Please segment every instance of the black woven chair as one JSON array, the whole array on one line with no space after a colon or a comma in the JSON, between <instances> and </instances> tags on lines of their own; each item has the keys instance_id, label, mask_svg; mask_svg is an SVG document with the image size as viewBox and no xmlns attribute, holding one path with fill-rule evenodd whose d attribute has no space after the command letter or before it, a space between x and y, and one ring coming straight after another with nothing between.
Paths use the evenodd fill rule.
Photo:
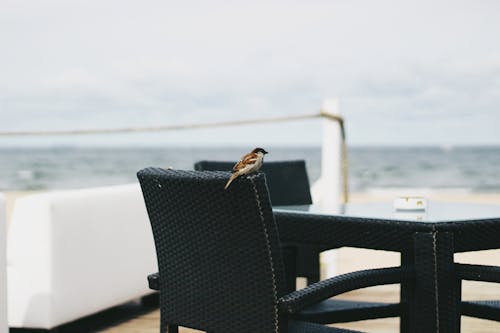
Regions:
<instances>
[{"instance_id":1,"label":"black woven chair","mask_svg":"<svg viewBox=\"0 0 500 333\"><path fill-rule=\"evenodd\" d=\"M348 291L374 285L397 283L404 279L405 272L399 267L358 272L340 276L314 284L302 290L287 294L285 290L283 266L278 235L263 173L237 179L227 191L223 188L230 173L217 172L175 171L148 167L138 173L154 236L159 267L159 273L148 276L150 288L160 291L161 332L177 332L178 325L215 333L276 332L353 332L320 325L290 320L301 311L329 297Z\"/></svg>"}]
</instances>

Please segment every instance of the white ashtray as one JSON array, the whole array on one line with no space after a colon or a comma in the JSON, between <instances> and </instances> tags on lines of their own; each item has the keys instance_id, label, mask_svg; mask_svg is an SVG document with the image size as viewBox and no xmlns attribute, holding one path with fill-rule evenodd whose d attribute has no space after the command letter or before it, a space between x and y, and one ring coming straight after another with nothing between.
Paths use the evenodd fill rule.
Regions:
<instances>
[{"instance_id":1,"label":"white ashtray","mask_svg":"<svg viewBox=\"0 0 500 333\"><path fill-rule=\"evenodd\" d=\"M393 205L394 209L398 211L425 211L427 207L427 202L425 198L421 197L415 197L410 196L406 197L400 197L395 199Z\"/></svg>"}]
</instances>

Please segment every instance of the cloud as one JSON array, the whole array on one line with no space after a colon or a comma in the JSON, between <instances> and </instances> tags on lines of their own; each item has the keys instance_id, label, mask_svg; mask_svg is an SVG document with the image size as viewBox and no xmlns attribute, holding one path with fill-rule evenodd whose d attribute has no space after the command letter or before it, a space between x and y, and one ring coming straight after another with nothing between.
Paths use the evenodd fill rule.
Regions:
<instances>
[{"instance_id":1,"label":"cloud","mask_svg":"<svg viewBox=\"0 0 500 333\"><path fill-rule=\"evenodd\" d=\"M354 143L390 143L407 133L414 133L404 142L442 142L442 127L469 128L475 133L474 142L499 142L500 136L489 130L492 121L497 121L500 98L500 44L495 43L500 27L496 13L500 8L500 3L493 1L454 1L409 3L397 1L357 2L338 1L286 2L209 2L195 1L181 2L77 1L70 3L52 0L41 5L31 1L7 1L0 14L0 39L4 41L5 51L0 54L2 73L0 80L0 130L140 126L198 121L213 121L316 112L324 98L338 97L349 125L350 137ZM453 130L446 142L463 142L463 132ZM275 140L299 141L296 135L284 133L285 139L276 135ZM430 120L434 123L426 128L431 132L422 137L417 134ZM305 129L303 134L313 136L314 130Z\"/></svg>"}]
</instances>

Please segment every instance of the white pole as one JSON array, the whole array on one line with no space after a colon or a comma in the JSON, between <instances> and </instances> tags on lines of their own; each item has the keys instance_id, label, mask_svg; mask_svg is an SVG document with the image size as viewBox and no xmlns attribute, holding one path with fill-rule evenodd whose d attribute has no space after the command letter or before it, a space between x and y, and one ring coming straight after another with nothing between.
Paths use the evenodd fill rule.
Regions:
<instances>
[{"instance_id":1,"label":"white pole","mask_svg":"<svg viewBox=\"0 0 500 333\"><path fill-rule=\"evenodd\" d=\"M322 144L322 163L320 179L313 185L312 190L313 199L314 203L322 206L322 208L334 213L339 212L341 202L343 185L342 180L342 138L341 127L338 121L324 117L322 127L323 125L322 133L323 137ZM338 100L326 100L323 104L321 109L322 113L329 114L340 117L338 104Z\"/></svg>"},{"instance_id":2,"label":"white pole","mask_svg":"<svg viewBox=\"0 0 500 333\"><path fill-rule=\"evenodd\" d=\"M7 225L6 216L5 199L4 195L0 193L0 332L8 332L7 315L7 275L6 268L7 264L6 255L6 237Z\"/></svg>"},{"instance_id":3,"label":"white pole","mask_svg":"<svg viewBox=\"0 0 500 333\"><path fill-rule=\"evenodd\" d=\"M343 156L342 137L342 133L340 123L334 119L324 117L322 127L322 163L320 179L313 185L312 190L313 202L321 206L323 210L333 213L340 213L342 206L342 193L343 188L342 171L342 160ZM331 277L337 275L337 256L335 250L330 251L326 251L321 254L321 271L322 279ZM340 117L338 100L327 100L323 102L321 109L322 113Z\"/></svg>"}]
</instances>

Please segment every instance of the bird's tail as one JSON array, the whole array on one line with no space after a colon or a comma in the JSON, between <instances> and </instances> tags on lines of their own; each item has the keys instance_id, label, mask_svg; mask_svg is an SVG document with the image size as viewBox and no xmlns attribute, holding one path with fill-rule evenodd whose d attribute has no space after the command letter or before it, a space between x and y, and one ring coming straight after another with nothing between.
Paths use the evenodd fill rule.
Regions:
<instances>
[{"instance_id":1,"label":"bird's tail","mask_svg":"<svg viewBox=\"0 0 500 333\"><path fill-rule=\"evenodd\" d=\"M224 189L226 190L232 182L232 181L238 177L238 173L233 173L226 184Z\"/></svg>"}]
</instances>

